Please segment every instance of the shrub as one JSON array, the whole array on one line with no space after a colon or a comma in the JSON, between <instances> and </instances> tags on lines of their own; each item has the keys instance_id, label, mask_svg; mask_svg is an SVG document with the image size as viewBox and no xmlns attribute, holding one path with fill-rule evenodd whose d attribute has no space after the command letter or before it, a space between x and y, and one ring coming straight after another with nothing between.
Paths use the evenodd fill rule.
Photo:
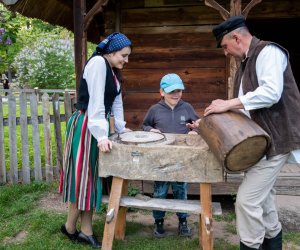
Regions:
<instances>
[{"instance_id":1,"label":"shrub","mask_svg":"<svg viewBox=\"0 0 300 250\"><path fill-rule=\"evenodd\" d=\"M73 43L70 39L46 38L39 38L33 45L24 47L15 58L13 65L16 71L17 80L22 87L27 84L33 87L37 87L45 89L56 89L73 88L75 85L75 79L74 62Z\"/></svg>"}]
</instances>

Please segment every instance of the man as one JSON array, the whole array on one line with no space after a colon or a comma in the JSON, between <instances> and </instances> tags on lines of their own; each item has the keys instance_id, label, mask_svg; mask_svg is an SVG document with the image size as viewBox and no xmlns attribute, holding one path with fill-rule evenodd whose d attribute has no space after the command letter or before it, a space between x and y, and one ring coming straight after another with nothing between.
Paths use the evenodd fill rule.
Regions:
<instances>
[{"instance_id":1,"label":"man","mask_svg":"<svg viewBox=\"0 0 300 250\"><path fill-rule=\"evenodd\" d=\"M288 51L276 43L260 40L251 34L247 28L244 16L233 16L215 27L212 32L216 38L218 47L223 48L225 55L231 55L242 60L241 65L236 73L234 85L234 98L230 100L215 100L204 110L204 116L214 113L220 113L235 109L241 109L247 114L270 135L272 141L266 157L245 172L244 179L238 190L236 202L237 229L241 239L240 249L261 249L275 250L282 249L282 229L275 206L275 195L274 184L281 169L287 161L292 151L300 148L300 95L291 69Z\"/></svg>"}]
</instances>

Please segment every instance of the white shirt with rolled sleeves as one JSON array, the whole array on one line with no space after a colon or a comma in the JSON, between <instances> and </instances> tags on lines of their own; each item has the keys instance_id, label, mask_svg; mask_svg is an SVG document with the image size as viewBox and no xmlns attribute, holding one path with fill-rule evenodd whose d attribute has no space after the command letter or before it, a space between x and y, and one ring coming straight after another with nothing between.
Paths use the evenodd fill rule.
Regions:
<instances>
[{"instance_id":1,"label":"white shirt with rolled sleeves","mask_svg":"<svg viewBox=\"0 0 300 250\"><path fill-rule=\"evenodd\" d=\"M89 101L87 110L88 118L88 128L92 134L97 140L98 142L104 139L108 139L109 124L105 116L104 94L105 90L106 74L106 64L104 58L101 56L94 56L87 64L84 71L83 76L87 83L89 95ZM112 112L114 116L115 120L115 128L117 133L121 133L124 131L126 122L124 120L123 104L122 100L122 96L120 93L115 99L112 106ZM121 85L117 81L118 89L119 90Z\"/></svg>"},{"instance_id":2,"label":"white shirt with rolled sleeves","mask_svg":"<svg viewBox=\"0 0 300 250\"><path fill-rule=\"evenodd\" d=\"M256 65L256 72L258 80L259 87L252 92L248 92L244 96L241 83L239 93L239 98L244 106L244 110L241 110L245 113L250 117L249 110L264 108L268 108L277 103L280 99L282 94L283 88L283 74L286 68L287 64L287 56L280 48L272 44L265 47L260 53L257 58ZM290 157L288 161L292 163L300 163L300 149L292 151ZM268 68L265 66L268 65Z\"/></svg>"}]
</instances>

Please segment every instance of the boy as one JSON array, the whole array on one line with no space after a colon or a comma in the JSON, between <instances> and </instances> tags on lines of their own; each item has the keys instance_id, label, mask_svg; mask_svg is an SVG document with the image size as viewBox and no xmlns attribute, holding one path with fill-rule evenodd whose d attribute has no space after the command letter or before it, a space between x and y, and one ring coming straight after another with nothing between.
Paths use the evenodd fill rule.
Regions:
<instances>
[{"instance_id":1,"label":"boy","mask_svg":"<svg viewBox=\"0 0 300 250\"><path fill-rule=\"evenodd\" d=\"M181 99L184 88L184 85L180 77L176 74L166 74L161 80L160 85L160 92L162 100L150 107L143 121L143 130L146 131L162 133L189 134L197 134L197 132L190 130L187 126L187 124L191 124L199 118L192 106ZM154 181L154 191L153 198L166 198L170 184L171 184L173 193L175 199L187 199L187 183L183 182L174 182ZM159 237L165 237L165 231L163 225L164 221L165 211L153 211L153 215L155 222L154 236ZM180 236L191 236L192 234L190 228L188 227L186 219L188 215L185 213L176 213L179 220L178 232Z\"/></svg>"}]
</instances>

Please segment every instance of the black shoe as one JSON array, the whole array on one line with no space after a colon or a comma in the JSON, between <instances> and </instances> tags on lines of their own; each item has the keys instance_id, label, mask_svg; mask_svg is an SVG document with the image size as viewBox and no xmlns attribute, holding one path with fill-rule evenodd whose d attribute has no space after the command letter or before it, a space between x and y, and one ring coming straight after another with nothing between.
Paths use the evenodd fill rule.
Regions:
<instances>
[{"instance_id":1,"label":"black shoe","mask_svg":"<svg viewBox=\"0 0 300 250\"><path fill-rule=\"evenodd\" d=\"M263 243L262 246L262 250L282 250L282 230L281 230L276 237L269 239L265 238Z\"/></svg>"},{"instance_id":2,"label":"black shoe","mask_svg":"<svg viewBox=\"0 0 300 250\"><path fill-rule=\"evenodd\" d=\"M66 230L65 224L61 226L61 232L65 235L73 242L75 242L77 239L79 233L76 229L75 233L71 234L67 232L69 231Z\"/></svg>"},{"instance_id":3,"label":"black shoe","mask_svg":"<svg viewBox=\"0 0 300 250\"><path fill-rule=\"evenodd\" d=\"M101 248L101 246L98 240L97 239L94 235L89 236L84 234L85 233L79 232L77 239L79 243L80 242L88 244L92 247L95 248Z\"/></svg>"},{"instance_id":4,"label":"black shoe","mask_svg":"<svg viewBox=\"0 0 300 250\"><path fill-rule=\"evenodd\" d=\"M184 237L188 237L192 236L192 233L190 228L188 227L186 218L182 219L179 219L178 232L179 235Z\"/></svg>"},{"instance_id":5,"label":"black shoe","mask_svg":"<svg viewBox=\"0 0 300 250\"><path fill-rule=\"evenodd\" d=\"M154 236L160 238L166 237L165 236L165 231L163 226L164 220L165 219L156 219L155 222Z\"/></svg>"}]
</instances>

